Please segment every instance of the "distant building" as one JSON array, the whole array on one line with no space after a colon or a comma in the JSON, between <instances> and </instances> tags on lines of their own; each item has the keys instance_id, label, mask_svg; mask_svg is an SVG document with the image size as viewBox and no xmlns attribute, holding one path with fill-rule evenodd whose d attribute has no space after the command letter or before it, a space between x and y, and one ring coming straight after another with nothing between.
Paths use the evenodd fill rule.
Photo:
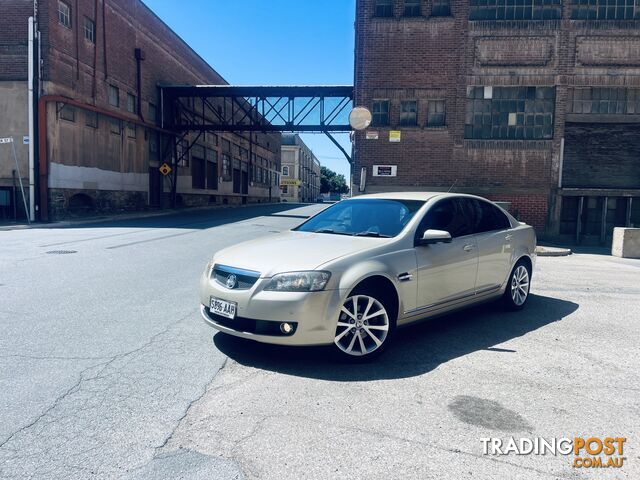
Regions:
<instances>
[{"instance_id":1,"label":"distant building","mask_svg":"<svg viewBox=\"0 0 640 480\"><path fill-rule=\"evenodd\" d=\"M59 219L75 212L103 212L140 209L170 204L171 178L162 175L159 168L165 162L171 165L177 157L177 202L182 205L237 204L277 200L280 165L280 134L191 134L173 149L175 135L161 128L161 100L158 86L164 84L224 84L228 83L140 0L11 0L2 4L0 28L0 137L12 135L19 141L16 145L23 184L29 182L27 147L21 141L28 131L27 85L28 17L35 16L40 39L41 65L37 69L35 127L38 132L31 141L36 148L36 204L41 219ZM13 199L13 161L6 148L0 148L0 216L13 208L1 205ZM195 143L190 150L184 147Z\"/></svg>"},{"instance_id":2,"label":"distant building","mask_svg":"<svg viewBox=\"0 0 640 480\"><path fill-rule=\"evenodd\" d=\"M320 163L313 153L297 134L285 134L282 136L281 159L281 200L289 202L316 202L320 194Z\"/></svg>"},{"instance_id":3,"label":"distant building","mask_svg":"<svg viewBox=\"0 0 640 480\"><path fill-rule=\"evenodd\" d=\"M366 193L403 190L433 190L471 193L509 203L512 212L546 236L597 243L611 238L613 226L640 226L640 0L531 0L507 1L457 0L356 0L355 103L370 108L374 118L371 128L355 134L354 185L360 185L363 171L366 175Z\"/></svg>"}]
</instances>

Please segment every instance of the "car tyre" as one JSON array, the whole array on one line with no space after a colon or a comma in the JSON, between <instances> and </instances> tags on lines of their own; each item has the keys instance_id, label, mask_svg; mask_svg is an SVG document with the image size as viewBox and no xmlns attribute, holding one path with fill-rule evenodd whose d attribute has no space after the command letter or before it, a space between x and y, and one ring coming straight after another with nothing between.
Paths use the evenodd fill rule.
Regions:
<instances>
[{"instance_id":1,"label":"car tyre","mask_svg":"<svg viewBox=\"0 0 640 480\"><path fill-rule=\"evenodd\" d=\"M509 276L503 299L503 304L508 310L515 311L523 309L530 295L531 272L531 268L526 261L520 259L513 268Z\"/></svg>"},{"instance_id":2,"label":"car tyre","mask_svg":"<svg viewBox=\"0 0 640 480\"><path fill-rule=\"evenodd\" d=\"M392 339L396 326L396 314L393 310L394 302L382 293L368 289L355 289L346 299L340 311L336 328L333 347L334 356L341 361L356 362L365 362L376 358L385 351Z\"/></svg>"}]
</instances>

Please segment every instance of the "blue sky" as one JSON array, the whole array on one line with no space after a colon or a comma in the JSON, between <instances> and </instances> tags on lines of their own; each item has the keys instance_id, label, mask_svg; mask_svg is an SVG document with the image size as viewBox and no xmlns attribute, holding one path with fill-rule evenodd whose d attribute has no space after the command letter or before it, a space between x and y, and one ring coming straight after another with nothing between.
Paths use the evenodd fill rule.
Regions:
<instances>
[{"instance_id":1,"label":"blue sky","mask_svg":"<svg viewBox=\"0 0 640 480\"><path fill-rule=\"evenodd\" d=\"M246 85L353 84L353 68L355 0L242 0L186 0L179 2L172 0L144 0L147 5L230 83ZM303 135L304 140L319 158L322 164L348 177L348 163L340 151L323 134ZM347 134L335 135L349 152L350 146Z\"/></svg>"}]
</instances>

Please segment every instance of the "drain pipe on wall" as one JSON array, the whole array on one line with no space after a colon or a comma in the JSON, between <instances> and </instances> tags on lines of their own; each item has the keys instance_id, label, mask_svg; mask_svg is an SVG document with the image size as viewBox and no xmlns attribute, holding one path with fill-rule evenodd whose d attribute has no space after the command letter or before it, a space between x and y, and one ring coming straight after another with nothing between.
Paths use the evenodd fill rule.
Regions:
<instances>
[{"instance_id":1,"label":"drain pipe on wall","mask_svg":"<svg viewBox=\"0 0 640 480\"><path fill-rule=\"evenodd\" d=\"M34 124L34 17L29 17L28 22L28 155L29 175L28 179L29 183L29 207L28 214L30 222L35 221L35 164L34 155L35 151Z\"/></svg>"}]
</instances>

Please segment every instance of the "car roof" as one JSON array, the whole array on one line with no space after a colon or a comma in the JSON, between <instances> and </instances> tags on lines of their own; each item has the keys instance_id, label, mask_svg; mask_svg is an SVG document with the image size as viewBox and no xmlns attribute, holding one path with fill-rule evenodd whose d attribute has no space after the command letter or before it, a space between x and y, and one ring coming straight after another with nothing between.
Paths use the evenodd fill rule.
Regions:
<instances>
[{"instance_id":1,"label":"car roof","mask_svg":"<svg viewBox=\"0 0 640 480\"><path fill-rule=\"evenodd\" d=\"M482 198L476 196L458 193L440 192L389 192L385 193L380 193L361 195L353 197L355 199L373 199L408 200L414 200L427 201L435 197L439 197L443 198L450 197L461 197Z\"/></svg>"}]
</instances>

